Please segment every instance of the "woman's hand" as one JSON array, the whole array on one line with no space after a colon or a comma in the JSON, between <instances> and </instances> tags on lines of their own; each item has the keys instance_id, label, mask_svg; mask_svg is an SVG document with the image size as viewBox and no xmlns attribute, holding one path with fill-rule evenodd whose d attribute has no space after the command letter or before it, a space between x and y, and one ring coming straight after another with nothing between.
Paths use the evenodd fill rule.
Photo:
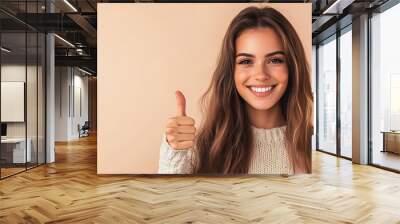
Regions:
<instances>
[{"instance_id":1,"label":"woman's hand","mask_svg":"<svg viewBox=\"0 0 400 224\"><path fill-rule=\"evenodd\" d=\"M177 104L177 116L169 118L167 123L166 132L166 136L168 144L174 149L182 150L183 149L190 149L194 144L196 127L194 126L195 122L193 118L186 116L185 109L186 104L185 97L182 92L178 91L175 92Z\"/></svg>"}]
</instances>

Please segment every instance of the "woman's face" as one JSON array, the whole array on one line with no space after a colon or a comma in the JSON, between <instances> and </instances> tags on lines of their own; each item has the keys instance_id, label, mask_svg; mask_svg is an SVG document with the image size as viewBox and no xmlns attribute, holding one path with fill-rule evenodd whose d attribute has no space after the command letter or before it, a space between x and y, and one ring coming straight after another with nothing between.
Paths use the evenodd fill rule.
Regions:
<instances>
[{"instance_id":1,"label":"woman's face","mask_svg":"<svg viewBox=\"0 0 400 224\"><path fill-rule=\"evenodd\" d=\"M287 62L280 38L272 28L256 28L244 30L236 40L235 70L234 75L236 88L241 97L246 101L248 105L257 110L268 110L278 103L285 92L288 84L288 71Z\"/></svg>"}]
</instances>

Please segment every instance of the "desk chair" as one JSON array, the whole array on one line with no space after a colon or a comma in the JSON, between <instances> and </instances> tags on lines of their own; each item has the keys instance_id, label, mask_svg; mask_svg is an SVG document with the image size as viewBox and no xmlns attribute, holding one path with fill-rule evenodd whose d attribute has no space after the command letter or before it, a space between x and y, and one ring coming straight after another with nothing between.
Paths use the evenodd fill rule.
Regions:
<instances>
[{"instance_id":1,"label":"desk chair","mask_svg":"<svg viewBox=\"0 0 400 224\"><path fill-rule=\"evenodd\" d=\"M90 134L88 132L90 128L89 121L85 121L84 125L81 128L79 124L78 126L79 134L79 138L82 137L86 137Z\"/></svg>"}]
</instances>

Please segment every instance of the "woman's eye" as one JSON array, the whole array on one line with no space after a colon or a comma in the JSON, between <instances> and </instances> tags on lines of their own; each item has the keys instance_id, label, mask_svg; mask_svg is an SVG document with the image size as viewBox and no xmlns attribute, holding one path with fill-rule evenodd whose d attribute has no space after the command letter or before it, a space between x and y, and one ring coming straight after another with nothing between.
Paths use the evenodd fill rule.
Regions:
<instances>
[{"instance_id":1,"label":"woman's eye","mask_svg":"<svg viewBox=\"0 0 400 224\"><path fill-rule=\"evenodd\" d=\"M285 61L283 59L277 58L271 58L269 61L270 63L275 64L281 64Z\"/></svg>"},{"instance_id":2,"label":"woman's eye","mask_svg":"<svg viewBox=\"0 0 400 224\"><path fill-rule=\"evenodd\" d=\"M239 60L239 64L250 64L251 62L251 60L245 59L240 61Z\"/></svg>"}]
</instances>

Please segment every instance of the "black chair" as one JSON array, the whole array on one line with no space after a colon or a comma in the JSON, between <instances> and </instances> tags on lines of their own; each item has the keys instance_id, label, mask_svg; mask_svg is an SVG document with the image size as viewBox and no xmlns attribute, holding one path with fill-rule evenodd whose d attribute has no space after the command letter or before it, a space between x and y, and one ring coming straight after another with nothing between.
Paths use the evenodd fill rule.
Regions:
<instances>
[{"instance_id":1,"label":"black chair","mask_svg":"<svg viewBox=\"0 0 400 224\"><path fill-rule=\"evenodd\" d=\"M90 128L89 121L85 121L84 125L81 128L79 124L78 126L79 132L79 138L82 137L86 137L90 134L88 133Z\"/></svg>"}]
</instances>

